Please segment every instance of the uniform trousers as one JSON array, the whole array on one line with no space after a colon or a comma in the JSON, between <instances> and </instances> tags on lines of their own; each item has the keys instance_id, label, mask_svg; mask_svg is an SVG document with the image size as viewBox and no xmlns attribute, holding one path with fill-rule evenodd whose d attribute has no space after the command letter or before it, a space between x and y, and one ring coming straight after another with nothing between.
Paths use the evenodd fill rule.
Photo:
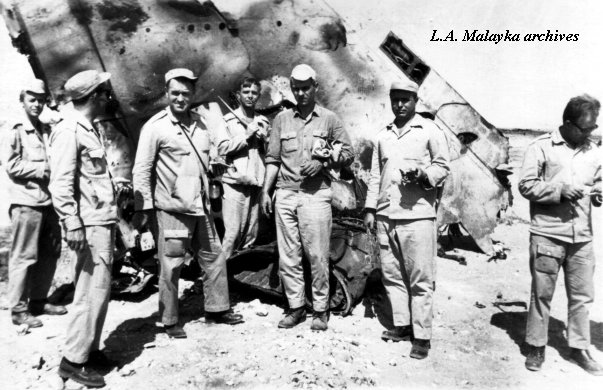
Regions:
<instances>
[{"instance_id":1,"label":"uniform trousers","mask_svg":"<svg viewBox=\"0 0 603 390\"><path fill-rule=\"evenodd\" d=\"M204 308L206 312L219 312L229 310L230 306L226 259L222 251L218 235L211 217L203 216L195 216L165 211L157 209L156 214L158 229L158 254L160 266L159 285L159 311L163 324L169 326L178 323L178 284L181 270L186 258L196 255L200 265L204 272L202 277L204 297Z\"/></svg>"},{"instance_id":2,"label":"uniform trousers","mask_svg":"<svg viewBox=\"0 0 603 390\"><path fill-rule=\"evenodd\" d=\"M383 282L392 307L394 326L405 326L412 325L414 336L419 339L431 339L432 333L433 305L433 298L435 287L436 266L435 261L437 248L436 243L436 228L434 219L396 220L377 215L377 226Z\"/></svg>"},{"instance_id":3,"label":"uniform trousers","mask_svg":"<svg viewBox=\"0 0 603 390\"><path fill-rule=\"evenodd\" d=\"M12 205L9 210L13 232L13 240L9 258L8 273L8 303L13 313L18 313L28 311L28 300L37 301L45 300L52 282L56 268L56 264L61 252L61 230L58 218L52 206L35 207L20 205Z\"/></svg>"},{"instance_id":4,"label":"uniform trousers","mask_svg":"<svg viewBox=\"0 0 603 390\"><path fill-rule=\"evenodd\" d=\"M113 254L115 239L115 224L108 225L86 226L85 231L87 245L83 250L72 254L72 265L73 279L75 286L74 298L69 312L70 318L67 327L64 355L69 361L76 363L84 363L88 360L89 352L100 349L100 340L110 297Z\"/></svg>"},{"instance_id":5,"label":"uniform trousers","mask_svg":"<svg viewBox=\"0 0 603 390\"><path fill-rule=\"evenodd\" d=\"M531 297L526 330L526 342L531 345L539 347L548 344L548 327L551 304L559 271L563 268L566 292L568 299L568 344L571 348L586 349L590 346L590 332L589 311L594 299L594 280L595 260L592 241L577 243L569 243L536 234L531 234L530 241L530 269L532 277Z\"/></svg>"},{"instance_id":6,"label":"uniform trousers","mask_svg":"<svg viewBox=\"0 0 603 390\"><path fill-rule=\"evenodd\" d=\"M332 192L330 187L312 192L297 191L285 189L277 189L275 207L277 242L279 254L279 270L290 309L302 308L306 303L305 296L305 285L302 261L302 253L310 263L312 299L314 312L328 311L329 289L329 262L330 240L332 225L332 211L331 206Z\"/></svg>"}]
</instances>

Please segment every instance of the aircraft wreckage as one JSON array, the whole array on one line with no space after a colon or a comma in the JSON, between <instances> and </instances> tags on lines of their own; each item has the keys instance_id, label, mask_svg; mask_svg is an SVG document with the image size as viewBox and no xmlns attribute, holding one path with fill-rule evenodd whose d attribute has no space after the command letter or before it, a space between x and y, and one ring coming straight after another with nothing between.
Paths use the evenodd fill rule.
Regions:
<instances>
[{"instance_id":1,"label":"aircraft wreckage","mask_svg":"<svg viewBox=\"0 0 603 390\"><path fill-rule=\"evenodd\" d=\"M46 80L54 106L64 103L63 85L70 76L84 69L101 69L112 74L111 82L118 105L114 116L100 122L106 131L113 175L130 178L134 149L142 123L167 104L163 80L166 71L175 67L187 67L200 77L194 101L198 104L197 110L210 122L220 119L226 108L215 102L227 100L241 76L254 76L262 81L263 89L258 107L266 114L274 113L294 101L289 89L288 75L295 64L306 63L318 70L318 103L339 114L354 141L356 178L365 178L372 152L370 138L391 120L388 93L389 82L397 78L409 78L420 84L419 103L423 115L431 116L446 134L451 153L451 172L444 186L438 214L439 227L461 223L484 253L493 253L491 234L496 225L499 212L508 206L510 190L504 167L508 160L508 140L481 116L443 79L393 33L384 38L379 49L362 46L361 32L348 32L342 18L324 2L315 0L256 0L241 2L223 0L205 1L183 0L125 0L121 1L55 0L36 2L22 0L3 3L2 12L14 45L27 56L36 77ZM356 299L349 291L363 289L362 281L355 289L347 288L374 267L378 251L362 228L356 212L335 218L331 256L338 285L347 307ZM256 269L237 269L236 258L263 252L275 258L274 242L252 252L235 255L228 268L241 280L278 292L280 287L275 267L258 265ZM363 207L362 190L357 194L357 211ZM132 247L127 234L122 234L127 247ZM127 232L128 224L124 220L119 228Z\"/></svg>"}]
</instances>

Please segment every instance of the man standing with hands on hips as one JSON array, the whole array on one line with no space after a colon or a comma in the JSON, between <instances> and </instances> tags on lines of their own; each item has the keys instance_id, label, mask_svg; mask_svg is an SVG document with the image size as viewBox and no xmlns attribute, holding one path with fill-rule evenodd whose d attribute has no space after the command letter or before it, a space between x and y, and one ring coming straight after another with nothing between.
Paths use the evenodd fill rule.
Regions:
<instances>
[{"instance_id":1,"label":"man standing with hands on hips","mask_svg":"<svg viewBox=\"0 0 603 390\"><path fill-rule=\"evenodd\" d=\"M379 243L383 282L392 306L394 328L384 331L381 339L396 341L412 338L411 358L425 359L431 347L432 325L436 267L436 215L437 187L442 185L449 172L448 148L444 134L433 122L415 113L418 85L411 81L391 83L390 100L395 119L377 134L373 149L371 169L366 202L365 227L372 229L376 226Z\"/></svg>"},{"instance_id":2,"label":"man standing with hands on hips","mask_svg":"<svg viewBox=\"0 0 603 390\"><path fill-rule=\"evenodd\" d=\"M330 178L323 172L330 167L345 167L353 162L353 154L350 139L341 122L334 113L316 104L315 98L318 88L315 71L308 65L302 64L293 68L290 79L290 86L297 103L295 108L279 113L273 121L266 161L267 166L261 201L263 213L272 213L271 189L276 181L275 210L280 273L289 305L289 311L278 324L278 328L291 328L306 320L305 284L302 263L302 254L306 256L311 268L311 277L313 312L312 330L323 331L328 327L329 273L329 256L332 219ZM337 144L341 152L327 163L315 158L313 150L327 144Z\"/></svg>"}]
</instances>

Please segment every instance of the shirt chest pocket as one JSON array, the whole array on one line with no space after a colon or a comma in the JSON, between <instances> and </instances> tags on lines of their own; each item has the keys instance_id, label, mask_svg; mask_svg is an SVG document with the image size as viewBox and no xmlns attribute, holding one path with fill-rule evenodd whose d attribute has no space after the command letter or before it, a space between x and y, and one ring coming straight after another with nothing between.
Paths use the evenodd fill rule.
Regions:
<instances>
[{"instance_id":1,"label":"shirt chest pocket","mask_svg":"<svg viewBox=\"0 0 603 390\"><path fill-rule=\"evenodd\" d=\"M38 142L29 142L27 146L27 160L34 162L42 162L46 160L46 155L44 146Z\"/></svg>"},{"instance_id":2,"label":"shirt chest pocket","mask_svg":"<svg viewBox=\"0 0 603 390\"><path fill-rule=\"evenodd\" d=\"M297 134L295 133L290 132L288 133L281 133L280 139L281 141L281 147L282 151L287 152L292 152L297 150L298 148Z\"/></svg>"},{"instance_id":3,"label":"shirt chest pocket","mask_svg":"<svg viewBox=\"0 0 603 390\"><path fill-rule=\"evenodd\" d=\"M107 164L104 152L102 148L86 148L82 154L82 164L86 172L90 174L97 175L106 173L107 169Z\"/></svg>"}]
</instances>

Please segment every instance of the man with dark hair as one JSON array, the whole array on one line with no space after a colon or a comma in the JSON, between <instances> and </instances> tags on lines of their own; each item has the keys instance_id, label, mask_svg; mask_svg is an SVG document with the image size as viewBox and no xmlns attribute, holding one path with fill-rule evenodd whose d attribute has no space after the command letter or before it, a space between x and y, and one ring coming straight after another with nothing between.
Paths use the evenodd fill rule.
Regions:
<instances>
[{"instance_id":1,"label":"man with dark hair","mask_svg":"<svg viewBox=\"0 0 603 390\"><path fill-rule=\"evenodd\" d=\"M432 325L436 267L436 212L437 188L442 185L449 172L449 159L448 148L444 134L432 121L415 113L418 85L411 81L393 82L390 89L391 108L395 116L394 121L378 133L373 148L372 161L367 196L365 204L366 212L364 223L367 228L372 229L376 226L380 247L380 255L383 280L392 308L394 328L384 331L381 339L397 341L413 338L410 358L425 359L431 347Z\"/></svg>"},{"instance_id":2,"label":"man with dark hair","mask_svg":"<svg viewBox=\"0 0 603 390\"><path fill-rule=\"evenodd\" d=\"M323 173L330 167L345 167L353 162L353 153L349 137L338 117L332 112L316 104L316 95L318 88L315 71L308 65L302 64L293 68L290 79L291 89L297 102L296 107L279 113L274 119L266 158L267 170L262 193L261 205L264 213L270 214L272 210L271 189L276 181L275 211L280 273L289 305L289 311L278 324L278 328L291 328L306 320L306 306L304 275L302 263L302 252L306 257L311 267L311 276L313 315L311 330L323 331L328 328L329 274L329 256L332 219L330 178ZM336 145L342 151L327 161L315 157L313 151L315 147L327 144Z\"/></svg>"},{"instance_id":3,"label":"man with dark hair","mask_svg":"<svg viewBox=\"0 0 603 390\"><path fill-rule=\"evenodd\" d=\"M236 93L236 97L239 107L224 116L227 127L221 127L215 137L218 153L230 166L222 176L222 180L224 192L223 199L223 216L225 231L222 243L222 248L226 259L230 258L234 250L247 248L254 243L257 237L258 229L259 200L265 172L265 152L264 145L268 133L269 123L267 118L255 112L255 107L260 96L261 88L260 82L253 78L245 77L239 84Z\"/></svg>"},{"instance_id":4,"label":"man with dark hair","mask_svg":"<svg viewBox=\"0 0 603 390\"><path fill-rule=\"evenodd\" d=\"M191 109L197 77L188 69L178 68L168 71L165 75L166 92L169 105L147 121L141 130L133 172L136 214L133 223L139 230L147 225L150 216L154 209L158 230L158 255L160 264L159 287L159 313L167 334L173 338L187 338L186 333L178 322L178 282L183 265L195 255L204 271L203 280L206 322L237 324L243 322L242 315L231 313L230 306L226 262L210 211L206 192L208 187L210 135L204 120Z\"/></svg>"},{"instance_id":5,"label":"man with dark hair","mask_svg":"<svg viewBox=\"0 0 603 390\"><path fill-rule=\"evenodd\" d=\"M73 109L64 108L64 118L50 134L50 190L54 207L62 223L66 242L72 253L73 278L75 289L71 311L71 319L67 327L66 343L59 369L59 375L90 387L102 387L105 383L103 378L94 368L106 368L115 364L100 351L100 339L108 307L117 217L116 200L104 146L105 140L104 134L94 125L95 119L104 114L107 104L111 98L111 90L108 82L111 74L92 70L88 70L76 74L65 83L65 91L73 103Z\"/></svg>"},{"instance_id":6,"label":"man with dark hair","mask_svg":"<svg viewBox=\"0 0 603 390\"><path fill-rule=\"evenodd\" d=\"M539 137L531 143L526 151L519 182L519 191L530 203L531 224L530 231L530 269L532 277L531 297L526 330L527 357L525 365L528 370L539 371L544 361L551 301L560 268L564 270L566 291L568 298L568 343L571 350L570 358L586 371L594 375L603 375L603 368L589 354L590 336L589 309L594 299L594 285L593 278L595 263L592 240L591 205L598 207L601 203L601 174L600 149L590 137L591 132L598 127L596 123L600 108L600 102L587 94L571 99L563 112L563 123L558 130Z\"/></svg>"},{"instance_id":7,"label":"man with dark hair","mask_svg":"<svg viewBox=\"0 0 603 390\"><path fill-rule=\"evenodd\" d=\"M25 324L31 328L43 326L42 321L32 315L42 314L61 315L67 312L65 307L48 303L47 297L61 249L61 233L58 218L51 204L51 198L48 188L50 172L47 154L47 145L50 132L50 127L40 121L39 117L46 102L46 94L44 81L35 79L20 92L20 101L24 110L23 118L8 131L2 150L2 156L10 182L8 190L11 204L9 209L13 230L13 240L9 258L8 301L11 310L12 322L16 325Z\"/></svg>"}]
</instances>

